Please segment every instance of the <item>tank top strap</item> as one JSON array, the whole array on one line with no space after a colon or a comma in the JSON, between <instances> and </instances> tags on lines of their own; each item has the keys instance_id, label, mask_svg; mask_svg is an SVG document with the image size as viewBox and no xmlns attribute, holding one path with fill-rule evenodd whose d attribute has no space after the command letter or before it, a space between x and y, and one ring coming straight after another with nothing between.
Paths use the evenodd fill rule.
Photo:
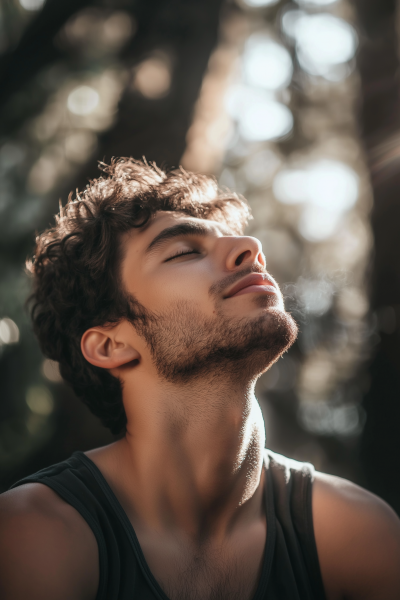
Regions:
<instances>
[{"instance_id":1,"label":"tank top strap","mask_svg":"<svg viewBox=\"0 0 400 600\"><path fill-rule=\"evenodd\" d=\"M109 515L105 509L98 487L84 463L80 458L79 453L75 453L69 459L46 468L15 483L11 488L30 483L40 483L46 485L59 495L62 499L78 511L91 529L97 541L99 553L99 585L96 600L113 600L117 598L120 578L120 567L118 542L114 535L113 526Z\"/></svg>"},{"instance_id":2,"label":"tank top strap","mask_svg":"<svg viewBox=\"0 0 400 600\"><path fill-rule=\"evenodd\" d=\"M268 481L271 483L275 517L276 523L276 533L275 556L273 573L275 578L285 581L284 585L296 587L299 600L326 600L319 562L314 533L312 509L312 485L314 478L314 467L309 463L303 463L285 457L269 450L265 450L265 462L269 475ZM289 584L289 572L294 582ZM295 599L294 590L290 597Z\"/></svg>"}]
</instances>

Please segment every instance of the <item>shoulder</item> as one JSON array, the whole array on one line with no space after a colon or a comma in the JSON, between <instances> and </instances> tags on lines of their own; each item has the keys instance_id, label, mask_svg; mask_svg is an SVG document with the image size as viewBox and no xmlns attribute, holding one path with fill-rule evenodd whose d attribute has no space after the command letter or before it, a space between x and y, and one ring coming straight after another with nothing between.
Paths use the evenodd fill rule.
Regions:
<instances>
[{"instance_id":1,"label":"shoulder","mask_svg":"<svg viewBox=\"0 0 400 600\"><path fill-rule=\"evenodd\" d=\"M0 495L0 598L18 600L23 598L65 600L70 598L83 599L95 598L98 584L98 552L97 543L93 533L79 513L48 487L39 483L29 483Z\"/></svg>"},{"instance_id":2,"label":"shoulder","mask_svg":"<svg viewBox=\"0 0 400 600\"><path fill-rule=\"evenodd\" d=\"M313 517L315 536L322 575L328 598L374 599L393 600L400 598L400 520L392 509L382 500L373 494L350 482L340 478L316 472L313 488Z\"/></svg>"}]
</instances>

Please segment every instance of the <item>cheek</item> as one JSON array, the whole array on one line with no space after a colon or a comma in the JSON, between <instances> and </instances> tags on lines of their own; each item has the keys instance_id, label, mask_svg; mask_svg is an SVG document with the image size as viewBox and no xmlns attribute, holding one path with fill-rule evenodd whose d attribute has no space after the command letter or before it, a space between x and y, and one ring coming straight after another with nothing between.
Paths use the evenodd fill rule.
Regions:
<instances>
[{"instance_id":1,"label":"cheek","mask_svg":"<svg viewBox=\"0 0 400 600\"><path fill-rule=\"evenodd\" d=\"M143 282L142 290L138 299L144 306L153 312L158 312L163 313L173 309L180 304L185 304L206 315L213 315L215 308L214 303L208 292L210 285L209 283L194 273L187 270L186 273L174 273L172 269L166 276L155 278L150 278L147 282Z\"/></svg>"}]
</instances>

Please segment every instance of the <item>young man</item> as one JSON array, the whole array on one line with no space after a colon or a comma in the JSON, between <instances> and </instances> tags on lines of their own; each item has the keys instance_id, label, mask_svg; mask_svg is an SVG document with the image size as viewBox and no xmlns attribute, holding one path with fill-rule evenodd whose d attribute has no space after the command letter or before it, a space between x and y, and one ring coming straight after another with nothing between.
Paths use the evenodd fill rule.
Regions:
<instances>
[{"instance_id":1,"label":"young man","mask_svg":"<svg viewBox=\"0 0 400 600\"><path fill-rule=\"evenodd\" d=\"M220 193L211 179L178 171L167 173L130 159L117 161L105 169L109 177L92 182L85 192L62 208L55 227L39 236L34 260L28 265L34 277L32 320L45 354L58 362L64 378L113 432L124 434L113 444L71 458L23 480L1 497L0 595L3 600L92 600L97 599L184 600L398 600L400 596L400 520L382 500L352 484L264 450L264 425L254 391L255 380L290 347L296 336L296 324L283 307L282 294L267 269L259 240L241 235L248 213L247 205L234 195Z\"/></svg>"}]
</instances>

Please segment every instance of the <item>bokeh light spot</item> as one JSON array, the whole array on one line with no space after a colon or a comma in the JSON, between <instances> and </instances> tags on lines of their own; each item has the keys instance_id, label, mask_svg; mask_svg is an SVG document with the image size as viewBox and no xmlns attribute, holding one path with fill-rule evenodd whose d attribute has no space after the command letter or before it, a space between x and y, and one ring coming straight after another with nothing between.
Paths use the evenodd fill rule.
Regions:
<instances>
[{"instance_id":1,"label":"bokeh light spot","mask_svg":"<svg viewBox=\"0 0 400 600\"><path fill-rule=\"evenodd\" d=\"M15 322L11 319L6 317L0 320L0 344L11 344L18 343L20 336L19 329Z\"/></svg>"},{"instance_id":2,"label":"bokeh light spot","mask_svg":"<svg viewBox=\"0 0 400 600\"><path fill-rule=\"evenodd\" d=\"M352 169L343 163L332 160L320 160L312 164L306 169L288 169L280 171L274 179L273 189L276 199L285 204L292 204L307 202L315 206L334 213L341 213L353 207L358 197L358 177Z\"/></svg>"},{"instance_id":3,"label":"bokeh light spot","mask_svg":"<svg viewBox=\"0 0 400 600\"><path fill-rule=\"evenodd\" d=\"M354 56L358 41L357 35L353 27L344 20L328 14L319 14L317 15L305 15L298 19L294 28L294 35L296 40L298 59L303 69L313 75L329 76L330 71L336 66L348 61Z\"/></svg>"},{"instance_id":4,"label":"bokeh light spot","mask_svg":"<svg viewBox=\"0 0 400 600\"><path fill-rule=\"evenodd\" d=\"M85 130L79 130L70 133L65 140L65 155L71 162L79 164L84 163L94 152L97 146L97 137L93 132Z\"/></svg>"},{"instance_id":5,"label":"bokeh light spot","mask_svg":"<svg viewBox=\"0 0 400 600\"><path fill-rule=\"evenodd\" d=\"M20 5L26 10L29 11L36 11L41 9L44 5L46 0L19 0Z\"/></svg>"},{"instance_id":6,"label":"bokeh light spot","mask_svg":"<svg viewBox=\"0 0 400 600\"><path fill-rule=\"evenodd\" d=\"M54 383L61 383L63 380L60 373L59 367L59 363L50 359L44 359L42 366L42 372L45 377L50 381Z\"/></svg>"},{"instance_id":7,"label":"bokeh light spot","mask_svg":"<svg viewBox=\"0 0 400 600\"><path fill-rule=\"evenodd\" d=\"M358 197L358 178L354 171L346 165L338 161L328 160L322 160L315 163L308 169L307 188L308 200L315 205L339 212L347 210L353 207Z\"/></svg>"},{"instance_id":8,"label":"bokeh light spot","mask_svg":"<svg viewBox=\"0 0 400 600\"><path fill-rule=\"evenodd\" d=\"M281 202L285 204L295 204L303 202L307 200L307 185L308 181L307 172L304 170L282 170L275 177L273 185L274 196Z\"/></svg>"},{"instance_id":9,"label":"bokeh light spot","mask_svg":"<svg viewBox=\"0 0 400 600\"><path fill-rule=\"evenodd\" d=\"M336 406L326 402L306 402L300 405L298 415L299 421L306 430L315 434L330 435L349 436L359 434L365 421L365 415L361 407L354 405L340 405Z\"/></svg>"},{"instance_id":10,"label":"bokeh light spot","mask_svg":"<svg viewBox=\"0 0 400 600\"><path fill-rule=\"evenodd\" d=\"M32 386L28 388L26 395L26 403L31 411L36 414L40 416L49 416L53 412L54 408L54 401L52 395L50 391L47 387L43 386Z\"/></svg>"},{"instance_id":11,"label":"bokeh light spot","mask_svg":"<svg viewBox=\"0 0 400 600\"><path fill-rule=\"evenodd\" d=\"M284 105L272 100L265 100L248 105L244 110L239 121L239 131L244 138L250 141L263 141L277 139L285 136L293 129L293 116L290 110Z\"/></svg>"},{"instance_id":12,"label":"bokeh light spot","mask_svg":"<svg viewBox=\"0 0 400 600\"><path fill-rule=\"evenodd\" d=\"M331 282L324 280L310 280L300 277L297 283L297 295L300 301L302 307L306 313L320 316L326 313L332 305L334 291L334 287Z\"/></svg>"},{"instance_id":13,"label":"bokeh light spot","mask_svg":"<svg viewBox=\"0 0 400 600\"><path fill-rule=\"evenodd\" d=\"M337 229L340 219L340 214L325 209L325 208L309 204L304 207L299 221L298 228L300 233L307 241L314 242L318 242L326 239L333 235Z\"/></svg>"},{"instance_id":14,"label":"bokeh light spot","mask_svg":"<svg viewBox=\"0 0 400 600\"><path fill-rule=\"evenodd\" d=\"M68 95L67 104L68 108L73 114L81 116L87 115L93 112L97 107L99 103L99 95L97 91L91 87L86 85L75 87L75 89Z\"/></svg>"},{"instance_id":15,"label":"bokeh light spot","mask_svg":"<svg viewBox=\"0 0 400 600\"><path fill-rule=\"evenodd\" d=\"M243 60L244 78L248 84L261 87L270 90L276 90L287 86L290 82L293 71L292 61L289 52L282 45L275 42L270 39L265 35L255 34L248 40L244 54Z\"/></svg>"},{"instance_id":16,"label":"bokeh light spot","mask_svg":"<svg viewBox=\"0 0 400 600\"><path fill-rule=\"evenodd\" d=\"M281 160L277 154L270 149L267 148L260 151L250 157L246 162L243 168L246 179L251 185L260 186L267 184L281 164Z\"/></svg>"},{"instance_id":17,"label":"bokeh light spot","mask_svg":"<svg viewBox=\"0 0 400 600\"><path fill-rule=\"evenodd\" d=\"M323 7L328 6L337 2L339 0L295 0L296 3L302 6L319 7Z\"/></svg>"},{"instance_id":18,"label":"bokeh light spot","mask_svg":"<svg viewBox=\"0 0 400 600\"><path fill-rule=\"evenodd\" d=\"M171 84L171 71L170 66L167 61L160 58L154 57L144 61L136 68L135 75L133 82L133 89L137 90L145 97L149 99L159 99L166 96L168 94Z\"/></svg>"},{"instance_id":19,"label":"bokeh light spot","mask_svg":"<svg viewBox=\"0 0 400 600\"><path fill-rule=\"evenodd\" d=\"M244 4L250 7L259 8L276 5L281 0L243 0Z\"/></svg>"},{"instance_id":20,"label":"bokeh light spot","mask_svg":"<svg viewBox=\"0 0 400 600\"><path fill-rule=\"evenodd\" d=\"M286 10L283 14L281 18L281 24L283 32L290 38L295 39L297 26L301 18L307 14L301 10Z\"/></svg>"}]
</instances>

